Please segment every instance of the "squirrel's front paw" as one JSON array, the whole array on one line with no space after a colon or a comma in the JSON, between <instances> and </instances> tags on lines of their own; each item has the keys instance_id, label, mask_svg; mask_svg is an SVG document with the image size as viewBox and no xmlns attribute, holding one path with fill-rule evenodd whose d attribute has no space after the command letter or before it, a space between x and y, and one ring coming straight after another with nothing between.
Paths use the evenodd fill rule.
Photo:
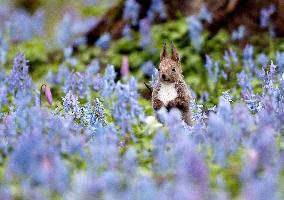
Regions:
<instances>
[{"instance_id":1,"label":"squirrel's front paw","mask_svg":"<svg viewBox=\"0 0 284 200\"><path fill-rule=\"evenodd\" d=\"M167 107L168 111L169 109L175 107L182 110L186 110L186 102L181 99L176 98L176 99L173 100L168 103Z\"/></svg>"},{"instance_id":2,"label":"squirrel's front paw","mask_svg":"<svg viewBox=\"0 0 284 200\"><path fill-rule=\"evenodd\" d=\"M176 101L174 100L170 101L169 101L166 107L168 110L172 108L177 106Z\"/></svg>"},{"instance_id":3,"label":"squirrel's front paw","mask_svg":"<svg viewBox=\"0 0 284 200\"><path fill-rule=\"evenodd\" d=\"M165 106L163 102L161 100L157 99L156 98L153 102L153 108L156 110L160 109L161 107Z\"/></svg>"}]
</instances>

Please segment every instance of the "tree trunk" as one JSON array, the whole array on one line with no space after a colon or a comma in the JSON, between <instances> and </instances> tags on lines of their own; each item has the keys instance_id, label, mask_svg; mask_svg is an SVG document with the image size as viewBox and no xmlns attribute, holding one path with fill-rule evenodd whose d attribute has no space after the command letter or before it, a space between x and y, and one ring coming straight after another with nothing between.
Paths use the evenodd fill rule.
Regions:
<instances>
[{"instance_id":1,"label":"tree trunk","mask_svg":"<svg viewBox=\"0 0 284 200\"><path fill-rule=\"evenodd\" d=\"M206 5L212 14L213 18L213 22L209 25L207 25L208 30L210 30L212 34L216 33L221 28L225 28L231 32L240 25L244 25L246 28L246 34L247 36L265 31L260 28L260 15L261 9L269 6L274 3L276 7L276 12L272 17L272 22L277 36L284 36L284 0L207 0L178 0L174 1L170 0L164 0L165 5L168 18L166 20L171 20L180 17L180 15L185 16L194 15L198 14L200 9L203 4ZM100 35L106 32L110 33L113 39L117 39L121 37L123 28L127 21L123 19L123 13L125 0L121 0L114 6L107 11L101 18L99 22L87 35L87 40L89 44L93 44L98 39ZM152 0L137 0L141 7L139 15L139 19L146 17L149 8ZM156 18L153 23L160 23L164 22L163 20ZM137 27L131 27L137 30Z\"/></svg>"}]
</instances>

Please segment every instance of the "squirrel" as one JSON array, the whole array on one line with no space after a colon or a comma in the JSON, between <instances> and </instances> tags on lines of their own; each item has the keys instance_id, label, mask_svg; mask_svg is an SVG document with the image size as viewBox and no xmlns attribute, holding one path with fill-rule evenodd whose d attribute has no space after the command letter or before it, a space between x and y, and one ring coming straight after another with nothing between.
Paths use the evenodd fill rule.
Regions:
<instances>
[{"instance_id":1,"label":"squirrel","mask_svg":"<svg viewBox=\"0 0 284 200\"><path fill-rule=\"evenodd\" d=\"M173 108L177 108L181 113L182 119L186 124L191 125L191 118L190 105L191 95L183 78L181 64L179 56L173 42L171 42L171 55L169 56L166 49L166 43L163 44L163 48L160 57L160 63L158 68L159 76L157 82L153 88L152 95L152 105L155 111L159 110L160 108L165 107L169 112Z\"/></svg>"}]
</instances>

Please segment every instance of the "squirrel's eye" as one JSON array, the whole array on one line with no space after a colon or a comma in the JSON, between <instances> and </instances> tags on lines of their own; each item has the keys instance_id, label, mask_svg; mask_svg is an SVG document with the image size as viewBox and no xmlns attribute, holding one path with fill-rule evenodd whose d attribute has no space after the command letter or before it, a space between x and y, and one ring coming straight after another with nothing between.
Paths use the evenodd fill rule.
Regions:
<instances>
[{"instance_id":1,"label":"squirrel's eye","mask_svg":"<svg viewBox=\"0 0 284 200\"><path fill-rule=\"evenodd\" d=\"M175 68L172 68L172 71L175 72L176 71Z\"/></svg>"},{"instance_id":2,"label":"squirrel's eye","mask_svg":"<svg viewBox=\"0 0 284 200\"><path fill-rule=\"evenodd\" d=\"M158 71L160 71L160 68L158 68Z\"/></svg>"}]
</instances>

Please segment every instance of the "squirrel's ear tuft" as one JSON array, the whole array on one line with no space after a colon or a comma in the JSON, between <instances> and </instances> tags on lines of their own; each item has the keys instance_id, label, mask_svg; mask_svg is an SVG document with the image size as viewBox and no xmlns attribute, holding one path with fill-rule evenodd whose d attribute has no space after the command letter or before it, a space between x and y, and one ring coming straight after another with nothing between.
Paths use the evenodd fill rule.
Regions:
<instances>
[{"instance_id":1,"label":"squirrel's ear tuft","mask_svg":"<svg viewBox=\"0 0 284 200\"><path fill-rule=\"evenodd\" d=\"M161 53L160 56L160 60L162 60L166 57L168 56L166 46L167 46L165 42L163 44L163 48Z\"/></svg>"},{"instance_id":2,"label":"squirrel's ear tuft","mask_svg":"<svg viewBox=\"0 0 284 200\"><path fill-rule=\"evenodd\" d=\"M179 56L177 52L177 49L175 47L173 42L171 40L171 47L172 55L171 56L172 60L176 61L177 62L181 61L180 60Z\"/></svg>"}]
</instances>

